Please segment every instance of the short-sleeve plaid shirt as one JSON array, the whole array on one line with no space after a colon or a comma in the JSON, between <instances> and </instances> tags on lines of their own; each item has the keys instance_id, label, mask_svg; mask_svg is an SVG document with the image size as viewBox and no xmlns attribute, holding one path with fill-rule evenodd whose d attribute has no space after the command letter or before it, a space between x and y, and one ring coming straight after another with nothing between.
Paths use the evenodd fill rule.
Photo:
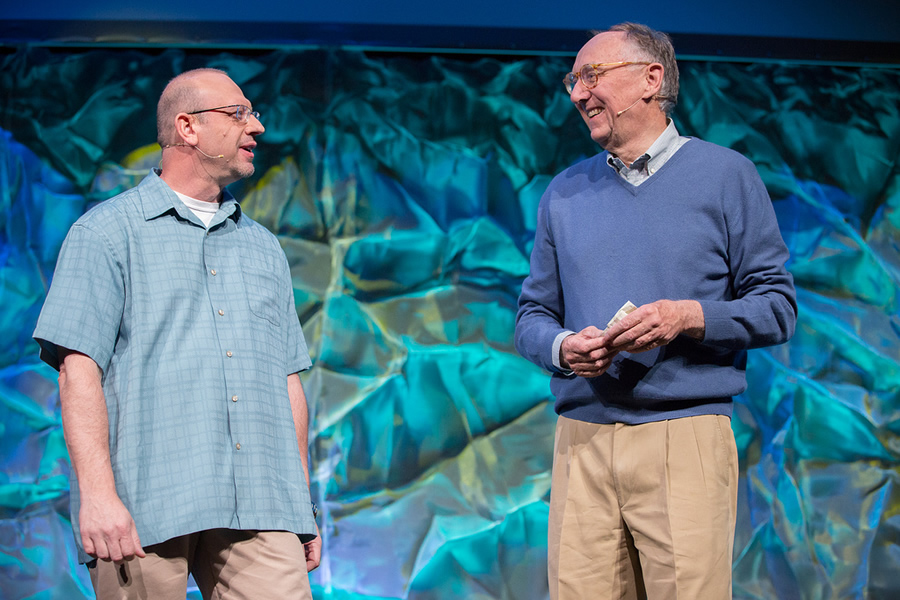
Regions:
<instances>
[{"instance_id":1,"label":"short-sleeve plaid shirt","mask_svg":"<svg viewBox=\"0 0 900 600\"><path fill-rule=\"evenodd\" d=\"M91 356L103 371L103 386L109 417L110 453L118 494L131 513L144 546L205 529L283 530L312 535L315 529L287 391L287 375L307 369L311 363L296 312L287 260L274 235L245 215L228 190L208 230L154 171L137 186L95 207L73 224L60 253L55 273L34 334L46 362L58 369L58 346ZM71 484L71 515L81 560L86 562L78 528L79 495L74 473Z\"/></svg>"}]
</instances>

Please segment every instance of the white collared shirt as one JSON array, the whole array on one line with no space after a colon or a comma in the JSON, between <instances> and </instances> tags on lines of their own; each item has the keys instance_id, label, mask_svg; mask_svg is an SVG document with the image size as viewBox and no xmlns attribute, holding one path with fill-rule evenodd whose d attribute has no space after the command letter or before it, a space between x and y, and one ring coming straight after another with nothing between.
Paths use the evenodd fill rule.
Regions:
<instances>
[{"instance_id":1,"label":"white collared shirt","mask_svg":"<svg viewBox=\"0 0 900 600\"><path fill-rule=\"evenodd\" d=\"M660 168L684 143L688 142L690 138L679 135L673 121L669 118L667 127L644 154L637 159L629 166L617 156L611 153L606 161L620 176L633 185L637 186L644 182Z\"/></svg>"}]
</instances>

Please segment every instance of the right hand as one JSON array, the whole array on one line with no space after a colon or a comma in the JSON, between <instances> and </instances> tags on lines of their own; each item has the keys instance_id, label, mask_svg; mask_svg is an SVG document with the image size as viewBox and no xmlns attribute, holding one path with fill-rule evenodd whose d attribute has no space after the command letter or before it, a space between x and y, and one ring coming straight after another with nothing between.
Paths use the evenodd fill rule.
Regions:
<instances>
[{"instance_id":1,"label":"right hand","mask_svg":"<svg viewBox=\"0 0 900 600\"><path fill-rule=\"evenodd\" d=\"M588 378L598 377L607 371L618 351L609 350L606 346L607 340L605 340L603 331L593 326L589 326L580 332L565 338L560 345L560 364L565 368L569 368L578 376Z\"/></svg>"},{"instance_id":2,"label":"right hand","mask_svg":"<svg viewBox=\"0 0 900 600\"><path fill-rule=\"evenodd\" d=\"M305 558L306 559L307 571L310 572L317 568L320 564L322 551L322 541L319 532L318 525L316 525L316 537L311 541L304 544Z\"/></svg>"},{"instance_id":3,"label":"right hand","mask_svg":"<svg viewBox=\"0 0 900 600\"><path fill-rule=\"evenodd\" d=\"M137 533L135 524L129 512L116 494L101 498L86 498L82 492L82 502L79 514L79 524L83 547L87 554L101 560L110 560L117 563L137 557L142 558L146 556Z\"/></svg>"}]
</instances>

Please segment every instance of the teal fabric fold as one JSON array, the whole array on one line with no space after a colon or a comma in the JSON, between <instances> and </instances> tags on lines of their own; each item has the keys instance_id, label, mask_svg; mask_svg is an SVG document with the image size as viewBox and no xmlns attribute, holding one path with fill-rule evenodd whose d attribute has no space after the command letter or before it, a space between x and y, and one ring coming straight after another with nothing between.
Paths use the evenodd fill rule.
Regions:
<instances>
[{"instance_id":1,"label":"teal fabric fold","mask_svg":"<svg viewBox=\"0 0 900 600\"><path fill-rule=\"evenodd\" d=\"M380 54L338 49L223 52L22 48L0 58L0 331L0 569L0 588L11 597L91 597L87 573L75 564L67 511L69 464L61 428L55 373L37 360L37 346L29 339L69 225L90 207L134 185L159 161L154 114L158 94L172 75L205 65L227 70L264 118L254 178L231 186L246 212L277 235L290 263L296 304L315 364L303 379L310 405L312 484L325 545L323 566L311 576L316 598L546 598L546 528L554 421L547 374L517 356L512 344L516 299L528 266L538 200L554 173L598 151L560 83L571 59ZM680 62L682 91L674 117L680 132L734 148L754 160L772 197L797 285L800 313L796 335L787 345L748 353L748 391L738 398L732 424L739 447L741 472L734 566L734 598L888 598L900 595L898 538L900 499L900 170L900 80L897 69L691 60Z\"/></svg>"}]
</instances>

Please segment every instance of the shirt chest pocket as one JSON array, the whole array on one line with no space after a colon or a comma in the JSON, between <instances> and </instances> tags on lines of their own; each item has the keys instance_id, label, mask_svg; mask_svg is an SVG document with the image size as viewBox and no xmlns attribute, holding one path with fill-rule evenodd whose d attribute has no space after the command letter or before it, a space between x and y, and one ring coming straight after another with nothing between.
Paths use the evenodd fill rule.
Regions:
<instances>
[{"instance_id":1,"label":"shirt chest pocket","mask_svg":"<svg viewBox=\"0 0 900 600\"><path fill-rule=\"evenodd\" d=\"M241 270L243 281L250 312L254 315L265 320L276 326L281 326L280 293L280 283L275 275L271 272L251 267L243 266Z\"/></svg>"}]
</instances>

